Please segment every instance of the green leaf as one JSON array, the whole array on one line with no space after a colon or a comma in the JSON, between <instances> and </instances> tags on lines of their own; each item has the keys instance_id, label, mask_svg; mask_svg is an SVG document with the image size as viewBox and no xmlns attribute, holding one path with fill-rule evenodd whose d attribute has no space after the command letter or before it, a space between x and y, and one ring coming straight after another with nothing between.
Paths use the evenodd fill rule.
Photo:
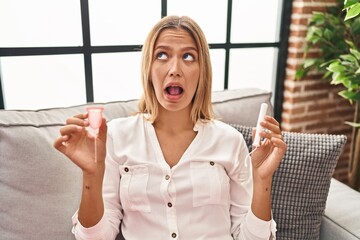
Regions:
<instances>
[{"instance_id":1,"label":"green leaf","mask_svg":"<svg viewBox=\"0 0 360 240\"><path fill-rule=\"evenodd\" d=\"M357 3L353 5L352 6L348 11L345 17L344 21L348 21L347 20L355 17L360 14L360 3Z\"/></svg>"},{"instance_id":2,"label":"green leaf","mask_svg":"<svg viewBox=\"0 0 360 240\"><path fill-rule=\"evenodd\" d=\"M350 78L345 77L342 79L342 83L348 90L349 91L353 91L353 89L357 86L353 84L352 83L349 79Z\"/></svg>"},{"instance_id":3,"label":"green leaf","mask_svg":"<svg viewBox=\"0 0 360 240\"><path fill-rule=\"evenodd\" d=\"M356 87L354 88L359 88L359 86L358 86L360 83L360 75L356 74L348 76L350 81L351 81L351 83Z\"/></svg>"},{"instance_id":4,"label":"green leaf","mask_svg":"<svg viewBox=\"0 0 360 240\"><path fill-rule=\"evenodd\" d=\"M314 11L309 23L310 25L314 24L318 26L319 25L323 25L325 22L325 16L323 12L318 12Z\"/></svg>"},{"instance_id":5,"label":"green leaf","mask_svg":"<svg viewBox=\"0 0 360 240\"><path fill-rule=\"evenodd\" d=\"M344 6L343 10L344 10L357 3L359 1L357 0L345 0L344 2Z\"/></svg>"},{"instance_id":6,"label":"green leaf","mask_svg":"<svg viewBox=\"0 0 360 240\"><path fill-rule=\"evenodd\" d=\"M306 68L308 68L316 64L317 60L318 59L306 59L304 62L304 63L303 67Z\"/></svg>"},{"instance_id":7,"label":"green leaf","mask_svg":"<svg viewBox=\"0 0 360 240\"><path fill-rule=\"evenodd\" d=\"M337 61L332 63L327 67L327 71L328 70L332 72L343 72L347 69L345 67L340 64L341 63Z\"/></svg>"},{"instance_id":8,"label":"green leaf","mask_svg":"<svg viewBox=\"0 0 360 240\"><path fill-rule=\"evenodd\" d=\"M360 93L355 92L346 90L342 90L344 91L340 91L338 94L344 98L349 100L352 101L352 100L356 101L360 101Z\"/></svg>"},{"instance_id":9,"label":"green leaf","mask_svg":"<svg viewBox=\"0 0 360 240\"><path fill-rule=\"evenodd\" d=\"M360 123L352 122L345 121L345 124L349 125L355 128L360 128Z\"/></svg>"},{"instance_id":10,"label":"green leaf","mask_svg":"<svg viewBox=\"0 0 360 240\"><path fill-rule=\"evenodd\" d=\"M354 19L351 25L351 30L354 35L360 35L360 18L358 17Z\"/></svg>"},{"instance_id":11,"label":"green leaf","mask_svg":"<svg viewBox=\"0 0 360 240\"><path fill-rule=\"evenodd\" d=\"M355 50L355 45L351 40L345 39L346 44L351 48L354 48Z\"/></svg>"},{"instance_id":12,"label":"green leaf","mask_svg":"<svg viewBox=\"0 0 360 240\"><path fill-rule=\"evenodd\" d=\"M305 76L306 72L306 71L302 69L298 69L297 71L296 69L295 76L295 80L299 80L303 77Z\"/></svg>"},{"instance_id":13,"label":"green leaf","mask_svg":"<svg viewBox=\"0 0 360 240\"><path fill-rule=\"evenodd\" d=\"M310 27L307 33L306 37L306 41L313 43L311 44L316 44L322 37L322 30L321 30L318 28L314 26L313 26L311 27Z\"/></svg>"},{"instance_id":14,"label":"green leaf","mask_svg":"<svg viewBox=\"0 0 360 240\"><path fill-rule=\"evenodd\" d=\"M358 68L358 70L354 73L356 74L360 74L360 68Z\"/></svg>"},{"instance_id":15,"label":"green leaf","mask_svg":"<svg viewBox=\"0 0 360 240\"><path fill-rule=\"evenodd\" d=\"M324 36L323 35L322 29L315 27L314 26L313 32L314 30L314 35L316 35L320 37Z\"/></svg>"},{"instance_id":16,"label":"green leaf","mask_svg":"<svg viewBox=\"0 0 360 240\"><path fill-rule=\"evenodd\" d=\"M334 72L332 76L332 81L330 83L334 85L343 84L344 84L347 79L346 75L343 74L339 72Z\"/></svg>"},{"instance_id":17,"label":"green leaf","mask_svg":"<svg viewBox=\"0 0 360 240\"><path fill-rule=\"evenodd\" d=\"M323 79L327 79L331 76L329 75L332 75L332 72L328 71L323 75L322 79L323 77Z\"/></svg>"},{"instance_id":18,"label":"green leaf","mask_svg":"<svg viewBox=\"0 0 360 240\"><path fill-rule=\"evenodd\" d=\"M351 54L355 56L357 60L360 60L360 52L353 48L351 48L349 49Z\"/></svg>"},{"instance_id":19,"label":"green leaf","mask_svg":"<svg viewBox=\"0 0 360 240\"><path fill-rule=\"evenodd\" d=\"M323 33L323 34L325 38L325 39L330 40L332 39L334 35L333 32L328 29L325 29Z\"/></svg>"},{"instance_id":20,"label":"green leaf","mask_svg":"<svg viewBox=\"0 0 360 240\"><path fill-rule=\"evenodd\" d=\"M341 63L342 66L343 64L344 68L345 66L347 70L345 71L350 72L348 71L353 72L355 72L351 70L354 68L357 68L356 62L354 63L355 62L343 61Z\"/></svg>"},{"instance_id":21,"label":"green leaf","mask_svg":"<svg viewBox=\"0 0 360 240\"><path fill-rule=\"evenodd\" d=\"M327 66L336 61L338 61L338 59L332 59L327 61L323 58L318 58L318 62L322 64L319 65L320 68L328 67Z\"/></svg>"},{"instance_id":22,"label":"green leaf","mask_svg":"<svg viewBox=\"0 0 360 240\"><path fill-rule=\"evenodd\" d=\"M351 62L354 64L358 63L357 62L357 60L353 55L349 54L344 54L346 55L340 55L340 58L346 61Z\"/></svg>"}]
</instances>

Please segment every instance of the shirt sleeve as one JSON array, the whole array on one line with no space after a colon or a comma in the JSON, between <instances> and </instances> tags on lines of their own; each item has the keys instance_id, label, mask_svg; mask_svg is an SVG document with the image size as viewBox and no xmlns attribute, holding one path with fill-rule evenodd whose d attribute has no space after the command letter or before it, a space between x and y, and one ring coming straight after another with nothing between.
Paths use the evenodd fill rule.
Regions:
<instances>
[{"instance_id":1,"label":"shirt sleeve","mask_svg":"<svg viewBox=\"0 0 360 240\"><path fill-rule=\"evenodd\" d=\"M249 210L247 214L245 219L245 223L243 229L243 235L240 239L254 239L254 240L258 239L275 240L276 238L275 231L276 233L276 224L274 220L272 219L269 221L265 221L258 218L254 215L250 207Z\"/></svg>"},{"instance_id":2,"label":"shirt sleeve","mask_svg":"<svg viewBox=\"0 0 360 240\"><path fill-rule=\"evenodd\" d=\"M73 223L73 227L72 232L77 240L95 239L100 240L106 240L115 239L119 231L119 226L121 221L123 217L119 194L120 176L118 163L115 161L112 137L111 136L110 131L108 131L107 148L105 171L103 186L104 214L100 221L92 227L86 228L82 226L78 219L78 210L72 218Z\"/></svg>"},{"instance_id":3,"label":"shirt sleeve","mask_svg":"<svg viewBox=\"0 0 360 240\"><path fill-rule=\"evenodd\" d=\"M233 167L228 173L230 180L230 192L231 204L230 208L231 220L231 232L235 240L270 240L276 240L276 224L274 220L266 221L260 219L254 215L251 209L251 205L253 189L252 167L249 152L244 139L241 134L240 138L240 142L237 147L236 151L235 151ZM244 164L246 160L247 164Z\"/></svg>"}]
</instances>

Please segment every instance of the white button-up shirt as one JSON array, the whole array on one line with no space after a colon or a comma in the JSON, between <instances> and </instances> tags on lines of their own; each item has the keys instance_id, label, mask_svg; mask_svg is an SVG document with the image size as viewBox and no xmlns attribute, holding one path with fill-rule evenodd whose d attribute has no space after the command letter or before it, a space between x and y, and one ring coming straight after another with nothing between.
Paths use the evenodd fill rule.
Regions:
<instances>
[{"instance_id":1,"label":"white button-up shirt","mask_svg":"<svg viewBox=\"0 0 360 240\"><path fill-rule=\"evenodd\" d=\"M108 133L106 167L103 186L103 194L105 209L104 215L98 224L90 228L84 228L79 222L76 213L73 218L74 227L73 232L77 239L102 239L107 240L114 239L118 233L120 222L123 235L126 239L132 240L155 239L180 239L184 240L203 239L209 240L244 239L268 239L275 236L275 222L258 219L251 211L252 185L251 164L245 165L245 159L248 155L248 150L241 134L229 125L216 120L205 123L199 121L193 129L198 133L192 142L176 165L170 168L164 158L153 125L141 114L132 117L113 120L108 124Z\"/></svg>"}]
</instances>

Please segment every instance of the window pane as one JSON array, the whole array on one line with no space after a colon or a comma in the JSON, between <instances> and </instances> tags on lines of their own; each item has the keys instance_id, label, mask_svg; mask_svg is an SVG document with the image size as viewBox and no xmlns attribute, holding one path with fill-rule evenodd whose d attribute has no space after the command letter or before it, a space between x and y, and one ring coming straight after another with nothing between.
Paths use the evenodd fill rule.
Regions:
<instances>
[{"instance_id":1,"label":"window pane","mask_svg":"<svg viewBox=\"0 0 360 240\"><path fill-rule=\"evenodd\" d=\"M0 30L1 34L0 41L0 47L35 47L58 46L77 46L82 45L82 37L80 9L80 1L66 0L51 1L45 0L33 0L29 1L11 0L0 0Z\"/></svg>"},{"instance_id":2,"label":"window pane","mask_svg":"<svg viewBox=\"0 0 360 240\"><path fill-rule=\"evenodd\" d=\"M210 52L212 67L213 80L212 85L212 91L216 91L223 90L224 88L224 81L225 61L225 50L223 49L211 49Z\"/></svg>"},{"instance_id":3,"label":"window pane","mask_svg":"<svg viewBox=\"0 0 360 240\"><path fill-rule=\"evenodd\" d=\"M281 18L282 0L262 0L258 1L238 0L233 0L232 17L232 21L231 42L234 43L269 42L275 42L279 41L279 26Z\"/></svg>"},{"instance_id":4,"label":"window pane","mask_svg":"<svg viewBox=\"0 0 360 240\"><path fill-rule=\"evenodd\" d=\"M129 52L127 53L93 54L93 69L94 91L94 98L96 102L102 102L133 99L137 99L141 97L142 90L141 79L141 52Z\"/></svg>"},{"instance_id":5,"label":"window pane","mask_svg":"<svg viewBox=\"0 0 360 240\"><path fill-rule=\"evenodd\" d=\"M230 51L229 80L229 89L244 88L251 88L253 87L271 91L274 92L274 81L275 77L277 56L278 50L275 48L252 48L250 49L234 49Z\"/></svg>"},{"instance_id":6,"label":"window pane","mask_svg":"<svg viewBox=\"0 0 360 240\"><path fill-rule=\"evenodd\" d=\"M185 15L190 17L198 23L202 29L209 43L224 43L226 40L226 31L227 9L227 1L221 0L214 0L210 1L206 0L168 0L168 15L177 15L181 16Z\"/></svg>"},{"instance_id":7,"label":"window pane","mask_svg":"<svg viewBox=\"0 0 360 240\"><path fill-rule=\"evenodd\" d=\"M148 1L134 0L128 1L108 0L106 1L89 1L91 36L91 41L92 45L126 45L143 44L148 33L152 27L161 18L161 1L157 0Z\"/></svg>"},{"instance_id":8,"label":"window pane","mask_svg":"<svg viewBox=\"0 0 360 240\"><path fill-rule=\"evenodd\" d=\"M86 103L83 59L83 55L57 55L55 56L39 56L17 57L1 57L2 84L4 93L5 109L37 109L53 107L62 107Z\"/></svg>"}]
</instances>

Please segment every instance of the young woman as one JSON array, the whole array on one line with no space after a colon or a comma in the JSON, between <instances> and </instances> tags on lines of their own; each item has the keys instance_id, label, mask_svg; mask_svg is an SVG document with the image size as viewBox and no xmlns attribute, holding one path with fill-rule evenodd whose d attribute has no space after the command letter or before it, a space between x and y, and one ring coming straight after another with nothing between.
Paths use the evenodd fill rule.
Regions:
<instances>
[{"instance_id":1,"label":"young woman","mask_svg":"<svg viewBox=\"0 0 360 240\"><path fill-rule=\"evenodd\" d=\"M268 115L260 125L269 131L262 131L260 136L267 140L252 154L250 164L245 164L245 159L248 155L248 150L241 134L229 125L214 119L211 102L211 88L212 76L208 45L201 29L191 18L170 16L164 18L151 30L143 47L142 72L143 96L140 102L138 115L112 120L107 124L104 118L98 134L97 147L97 161L94 161L94 138L85 131L89 125L86 113L69 118L66 125L60 130L61 136L55 140L54 146L83 170L83 191L79 209L73 218L73 232L77 239L115 239L119 231L120 224L124 238L132 240L155 239L264 239L275 238L275 224L271 215L271 192L272 176L282 160L287 146L283 139L278 122Z\"/></svg>"}]
</instances>

